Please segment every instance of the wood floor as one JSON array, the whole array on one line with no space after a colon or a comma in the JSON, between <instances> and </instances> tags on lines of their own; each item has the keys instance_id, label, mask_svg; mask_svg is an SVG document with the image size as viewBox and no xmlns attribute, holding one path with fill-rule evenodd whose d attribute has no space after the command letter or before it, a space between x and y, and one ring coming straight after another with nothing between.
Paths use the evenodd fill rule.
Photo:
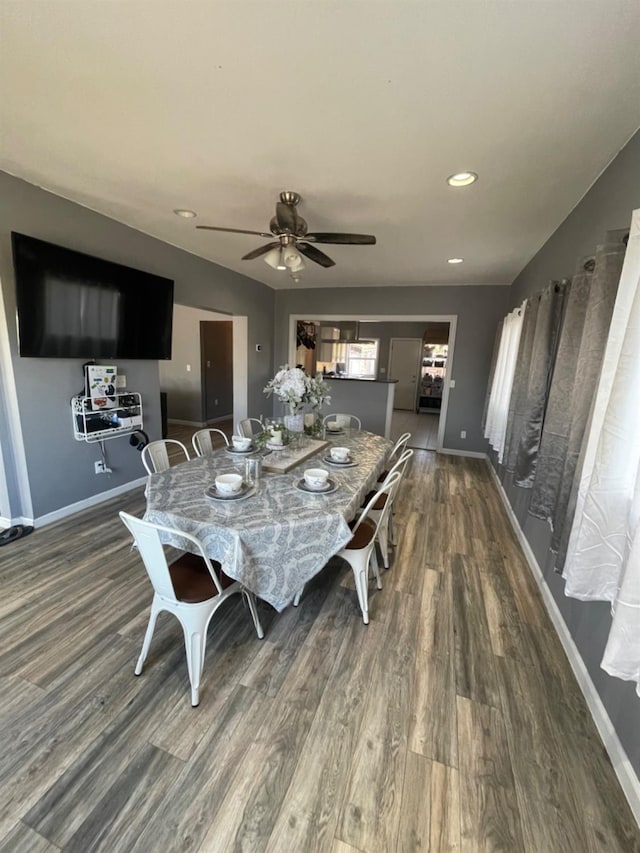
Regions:
<instances>
[{"instance_id":1,"label":"wood floor","mask_svg":"<svg viewBox=\"0 0 640 853\"><path fill-rule=\"evenodd\" d=\"M400 435L407 431L411 433L411 438L408 446L415 449L436 450L438 446L439 413L418 413L401 410L394 410L392 417L390 436L391 440L396 440Z\"/></svg>"},{"instance_id":2,"label":"wood floor","mask_svg":"<svg viewBox=\"0 0 640 853\"><path fill-rule=\"evenodd\" d=\"M415 851L533 851L541 853L640 851L640 836L509 525L484 462L417 451L396 514L399 545L380 592L372 589L369 626L363 626L347 567L336 559L308 586L300 606L278 614L261 604L266 639L258 641L240 597L228 603L211 626L199 709L191 709L181 629L168 615L161 616L144 673L133 677L151 595L144 571L116 514L119 508L142 514L142 490L45 528L0 550L0 712L0 851L15 853L169 851L365 852Z\"/></svg>"}]
</instances>

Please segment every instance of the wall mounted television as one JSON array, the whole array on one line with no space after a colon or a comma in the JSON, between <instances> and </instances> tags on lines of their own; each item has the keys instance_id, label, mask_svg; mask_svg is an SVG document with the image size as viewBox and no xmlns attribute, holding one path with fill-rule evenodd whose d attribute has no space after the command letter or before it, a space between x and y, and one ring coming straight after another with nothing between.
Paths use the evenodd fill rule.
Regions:
<instances>
[{"instance_id":1,"label":"wall mounted television","mask_svg":"<svg viewBox=\"0 0 640 853\"><path fill-rule=\"evenodd\" d=\"M12 231L12 242L16 287L20 355L26 357L52 358L115 359L171 359L171 346L174 284L172 280L78 252Z\"/></svg>"}]
</instances>

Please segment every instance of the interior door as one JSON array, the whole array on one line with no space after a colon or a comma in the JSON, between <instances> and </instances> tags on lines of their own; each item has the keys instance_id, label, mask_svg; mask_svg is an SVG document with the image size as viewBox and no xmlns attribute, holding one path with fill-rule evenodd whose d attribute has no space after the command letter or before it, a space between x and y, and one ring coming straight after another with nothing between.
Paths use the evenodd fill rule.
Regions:
<instances>
[{"instance_id":1,"label":"interior door","mask_svg":"<svg viewBox=\"0 0 640 853\"><path fill-rule=\"evenodd\" d=\"M396 381L394 408L398 409L415 411L416 407L418 378L422 352L422 339L412 338L391 338L390 349L388 379Z\"/></svg>"},{"instance_id":2,"label":"interior door","mask_svg":"<svg viewBox=\"0 0 640 853\"><path fill-rule=\"evenodd\" d=\"M232 321L201 321L202 382L204 403L204 419L206 423L226 417L233 417L233 326Z\"/></svg>"}]
</instances>

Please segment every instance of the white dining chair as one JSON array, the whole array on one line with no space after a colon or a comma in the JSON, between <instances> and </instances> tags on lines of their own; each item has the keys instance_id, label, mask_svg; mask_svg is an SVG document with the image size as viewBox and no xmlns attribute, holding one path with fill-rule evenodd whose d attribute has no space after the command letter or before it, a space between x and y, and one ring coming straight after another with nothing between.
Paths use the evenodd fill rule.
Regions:
<instances>
[{"instance_id":1,"label":"white dining chair","mask_svg":"<svg viewBox=\"0 0 640 853\"><path fill-rule=\"evenodd\" d=\"M394 462L404 450L411 436L411 432L404 432L397 440L389 454L386 461L386 465L385 469L378 478L378 482L383 482L388 474L390 469Z\"/></svg>"},{"instance_id":2,"label":"white dining chair","mask_svg":"<svg viewBox=\"0 0 640 853\"><path fill-rule=\"evenodd\" d=\"M389 544L396 545L395 533L393 522L393 505L410 461L414 454L414 450L408 449L402 453L400 457L392 467L381 485L377 485L375 490L369 493L364 500L367 507L373 499L373 505L370 511L370 517L377 520L385 512L387 523L379 527L378 534L378 539L385 569L389 569ZM386 491L385 486L396 473L400 475L390 492ZM374 500L377 493L378 499Z\"/></svg>"},{"instance_id":3,"label":"white dining chair","mask_svg":"<svg viewBox=\"0 0 640 853\"><path fill-rule=\"evenodd\" d=\"M360 418L354 415L349 414L331 413L324 417L323 424L325 426L334 422L338 428L354 428L360 431L362 427Z\"/></svg>"},{"instance_id":4,"label":"white dining chair","mask_svg":"<svg viewBox=\"0 0 640 853\"><path fill-rule=\"evenodd\" d=\"M368 595L369 566L373 571L377 588L382 589L381 581L375 548L378 531L385 525L390 503L386 503L376 517L370 516L373 506L380 498L389 494L401 475L397 472L390 473L385 483L373 496L358 518L351 522L352 538L336 555L348 562L352 570L359 604L361 609L364 624L369 624ZM304 588L296 594L293 603L295 607L299 604Z\"/></svg>"},{"instance_id":5,"label":"white dining chair","mask_svg":"<svg viewBox=\"0 0 640 853\"><path fill-rule=\"evenodd\" d=\"M259 419L253 418L246 418L239 421L237 425L237 434L247 438L251 438L260 434L265 431L265 426Z\"/></svg>"},{"instance_id":6,"label":"white dining chair","mask_svg":"<svg viewBox=\"0 0 640 853\"><path fill-rule=\"evenodd\" d=\"M178 462L189 461L190 457L186 447L182 442L174 439L163 439L151 442L144 447L141 456L143 464L148 474L157 473L166 470L171 467L171 463L169 455L170 450L175 450L179 455L183 455L184 459L180 458Z\"/></svg>"},{"instance_id":7,"label":"white dining chair","mask_svg":"<svg viewBox=\"0 0 640 853\"><path fill-rule=\"evenodd\" d=\"M222 430L215 428L204 428L196 432L192 437L192 443L196 456L200 457L213 454L215 447L214 442L217 434L221 437L225 446L229 447L229 441L226 435Z\"/></svg>"},{"instance_id":8,"label":"white dining chair","mask_svg":"<svg viewBox=\"0 0 640 853\"><path fill-rule=\"evenodd\" d=\"M264 635L257 611L255 596L240 584L225 575L220 564L207 556L199 539L188 533L148 522L121 511L121 519L133 537L154 590L149 619L141 652L135 667L135 675L141 674L150 646L158 614L163 611L171 613L177 618L183 628L188 671L191 690L191 703L194 708L199 704L199 692L204 663L208 626L215 612L231 595L241 592L246 598L258 637L262 639ZM184 552L169 565L160 536L161 533L178 536L192 545L196 553Z\"/></svg>"}]
</instances>

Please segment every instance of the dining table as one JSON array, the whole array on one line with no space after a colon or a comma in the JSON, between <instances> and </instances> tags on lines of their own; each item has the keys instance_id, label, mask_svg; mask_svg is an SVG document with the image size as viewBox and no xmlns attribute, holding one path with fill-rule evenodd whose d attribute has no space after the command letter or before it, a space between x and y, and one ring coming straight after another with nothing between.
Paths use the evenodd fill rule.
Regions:
<instances>
[{"instance_id":1,"label":"dining table","mask_svg":"<svg viewBox=\"0 0 640 853\"><path fill-rule=\"evenodd\" d=\"M307 457L286 473L263 472L242 500L212 500L211 490L217 476L226 473L244 473L246 456L227 448L177 464L163 471L150 474L146 488L146 520L172 529L171 533L163 532L160 537L164 543L183 550L192 550L189 541L180 537L180 532L190 533L199 539L207 555L221 564L225 573L281 612L311 578L321 571L328 561L350 541L352 534L349 524L384 469L392 444L387 438L369 432L348 429L339 435L327 435L327 440L315 442L303 435L296 440L296 448L272 451L277 454L297 453ZM312 467L326 468L332 483L328 493L304 491L303 472ZM349 448L351 462L347 465L331 464L329 451L332 444ZM266 466L269 455L262 457Z\"/></svg>"}]
</instances>

